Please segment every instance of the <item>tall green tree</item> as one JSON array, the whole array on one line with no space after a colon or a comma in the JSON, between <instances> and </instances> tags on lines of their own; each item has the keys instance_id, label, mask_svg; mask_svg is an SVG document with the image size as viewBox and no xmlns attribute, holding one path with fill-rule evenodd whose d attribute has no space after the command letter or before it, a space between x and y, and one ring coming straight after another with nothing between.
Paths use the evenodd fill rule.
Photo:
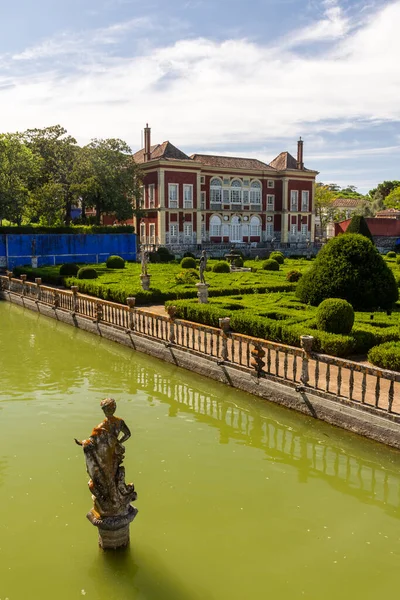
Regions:
<instances>
[{"instance_id":1,"label":"tall green tree","mask_svg":"<svg viewBox=\"0 0 400 600\"><path fill-rule=\"evenodd\" d=\"M396 180L391 181L384 181L375 188L370 190L367 194L374 200L379 200L377 199L385 200L387 196L391 193L391 191L400 186L400 181Z\"/></svg>"},{"instance_id":2,"label":"tall green tree","mask_svg":"<svg viewBox=\"0 0 400 600\"><path fill-rule=\"evenodd\" d=\"M73 183L73 174L76 163L79 159L80 149L75 138L67 134L67 130L60 125L56 125L42 129L29 129L22 134L26 144L36 156L41 158L41 170L36 182L36 194L32 200L30 208L32 216L35 211L33 199L37 199L36 218L40 218L43 205L50 189L57 189L57 198L54 203L58 207L61 189L63 204L64 220L68 225L71 220L71 210L74 199L72 187Z\"/></svg>"},{"instance_id":3,"label":"tall green tree","mask_svg":"<svg viewBox=\"0 0 400 600\"><path fill-rule=\"evenodd\" d=\"M384 200L384 203L387 208L394 208L398 210L400 210L400 183L399 186L392 189L390 193L388 194Z\"/></svg>"},{"instance_id":4,"label":"tall green tree","mask_svg":"<svg viewBox=\"0 0 400 600\"><path fill-rule=\"evenodd\" d=\"M101 214L113 214L117 219L122 221L132 218L133 214L140 212L141 196L141 174L138 166L134 163L129 146L122 139L95 139L83 148L81 154L79 162L75 165L74 174L74 191L81 199L84 213L86 208L94 208L96 212L96 222L100 224Z\"/></svg>"},{"instance_id":5,"label":"tall green tree","mask_svg":"<svg viewBox=\"0 0 400 600\"><path fill-rule=\"evenodd\" d=\"M321 235L325 237L326 233L327 224L334 220L335 214L335 210L333 204L334 201L337 197L337 193L331 190L329 186L318 182L315 186L314 194L315 210L316 216L319 220L320 224Z\"/></svg>"},{"instance_id":6,"label":"tall green tree","mask_svg":"<svg viewBox=\"0 0 400 600\"><path fill-rule=\"evenodd\" d=\"M0 134L0 219L6 219L19 225L21 224L31 192L41 167L41 160L24 143L22 137L18 134L7 133L5 134Z\"/></svg>"}]
</instances>

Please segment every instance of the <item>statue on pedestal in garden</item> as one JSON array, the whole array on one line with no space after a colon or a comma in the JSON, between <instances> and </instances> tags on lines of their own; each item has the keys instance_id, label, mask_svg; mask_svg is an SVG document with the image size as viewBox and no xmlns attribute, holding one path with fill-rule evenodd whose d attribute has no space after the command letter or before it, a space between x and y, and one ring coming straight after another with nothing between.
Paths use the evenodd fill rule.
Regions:
<instances>
[{"instance_id":1,"label":"statue on pedestal in garden","mask_svg":"<svg viewBox=\"0 0 400 600\"><path fill-rule=\"evenodd\" d=\"M115 399L107 398L100 403L106 417L98 426L94 428L89 438L82 441L75 439L76 443L82 447L84 451L87 471L90 477L89 485L94 505L87 515L92 524L99 528L99 545L103 548L117 548L127 546L129 542L129 524L135 517L138 511L130 503L138 498L133 483L125 484L125 469L122 465L126 448L122 444L132 436L128 427L122 419L114 416L116 405Z\"/></svg>"}]
</instances>

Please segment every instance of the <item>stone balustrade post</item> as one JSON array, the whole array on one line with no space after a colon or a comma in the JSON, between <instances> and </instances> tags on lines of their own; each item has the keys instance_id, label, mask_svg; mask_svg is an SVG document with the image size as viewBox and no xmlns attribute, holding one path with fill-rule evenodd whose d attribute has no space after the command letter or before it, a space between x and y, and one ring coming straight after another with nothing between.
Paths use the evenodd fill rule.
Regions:
<instances>
[{"instance_id":1,"label":"stone balustrade post","mask_svg":"<svg viewBox=\"0 0 400 600\"><path fill-rule=\"evenodd\" d=\"M36 297L37 301L40 301L41 299L41 289L42 279L40 278L35 278L36 290Z\"/></svg>"},{"instance_id":2,"label":"stone balustrade post","mask_svg":"<svg viewBox=\"0 0 400 600\"><path fill-rule=\"evenodd\" d=\"M22 282L22 296L25 296L26 294L26 283L27 275L25 274L21 274L20 278Z\"/></svg>"},{"instance_id":3,"label":"stone balustrade post","mask_svg":"<svg viewBox=\"0 0 400 600\"><path fill-rule=\"evenodd\" d=\"M175 317L177 310L176 306L169 306L168 305L167 310L169 317L169 342L170 344L174 344L176 339L175 332Z\"/></svg>"},{"instance_id":4,"label":"stone balustrade post","mask_svg":"<svg viewBox=\"0 0 400 600\"><path fill-rule=\"evenodd\" d=\"M129 297L126 299L129 310L129 329L134 331L135 327L135 306L136 298L134 297Z\"/></svg>"},{"instance_id":5,"label":"stone balustrade post","mask_svg":"<svg viewBox=\"0 0 400 600\"><path fill-rule=\"evenodd\" d=\"M308 335L300 336L301 347L303 348L302 371L300 379L303 384L306 385L308 384L310 378L309 375L309 356L312 351L312 347L314 339L313 336Z\"/></svg>"},{"instance_id":6,"label":"stone balustrade post","mask_svg":"<svg viewBox=\"0 0 400 600\"><path fill-rule=\"evenodd\" d=\"M6 275L8 279L8 290L11 291L12 277L13 274L12 271L6 271Z\"/></svg>"},{"instance_id":7,"label":"stone balustrade post","mask_svg":"<svg viewBox=\"0 0 400 600\"><path fill-rule=\"evenodd\" d=\"M255 373L257 377L261 377L265 364L264 360L263 360L265 356L265 352L261 344L262 343L254 343L254 349L250 351L252 356L251 362L251 366L255 369Z\"/></svg>"},{"instance_id":8,"label":"stone balustrade post","mask_svg":"<svg viewBox=\"0 0 400 600\"><path fill-rule=\"evenodd\" d=\"M70 288L73 295L73 306L72 315L74 316L78 311L78 286L71 286L71 288Z\"/></svg>"},{"instance_id":9,"label":"stone balustrade post","mask_svg":"<svg viewBox=\"0 0 400 600\"><path fill-rule=\"evenodd\" d=\"M60 301L60 297L58 291L55 290L54 292L53 301L53 307L52 307L55 311L58 307L59 308Z\"/></svg>"},{"instance_id":10,"label":"stone balustrade post","mask_svg":"<svg viewBox=\"0 0 400 600\"><path fill-rule=\"evenodd\" d=\"M99 323L102 320L103 316L103 307L102 303L98 302L96 304L96 317L95 322Z\"/></svg>"},{"instance_id":11,"label":"stone balustrade post","mask_svg":"<svg viewBox=\"0 0 400 600\"><path fill-rule=\"evenodd\" d=\"M221 357L222 361L228 361L228 333L230 330L230 317L219 318L219 325L221 329L221 338L222 342Z\"/></svg>"}]
</instances>

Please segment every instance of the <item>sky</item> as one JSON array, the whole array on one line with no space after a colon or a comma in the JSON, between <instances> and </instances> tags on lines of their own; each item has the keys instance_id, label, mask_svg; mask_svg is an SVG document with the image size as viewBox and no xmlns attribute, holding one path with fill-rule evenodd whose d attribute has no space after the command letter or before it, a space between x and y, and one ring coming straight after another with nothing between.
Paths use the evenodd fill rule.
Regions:
<instances>
[{"instance_id":1,"label":"sky","mask_svg":"<svg viewBox=\"0 0 400 600\"><path fill-rule=\"evenodd\" d=\"M168 140L185 152L255 157L268 163L283 150L296 155L297 138L304 139L304 166L319 171L319 182L356 186L363 194L383 180L400 179L400 0L146 0L0 0L0 132L22 131L26 129L61 124L83 145L93 138L120 137L135 151L141 147L142 131L148 121L152 129L152 144Z\"/></svg>"}]
</instances>

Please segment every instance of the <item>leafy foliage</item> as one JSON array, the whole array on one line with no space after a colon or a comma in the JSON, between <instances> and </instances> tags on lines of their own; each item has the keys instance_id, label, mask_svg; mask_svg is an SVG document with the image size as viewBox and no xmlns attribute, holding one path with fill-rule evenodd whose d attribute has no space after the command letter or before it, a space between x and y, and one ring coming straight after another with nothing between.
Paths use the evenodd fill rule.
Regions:
<instances>
[{"instance_id":1,"label":"leafy foliage","mask_svg":"<svg viewBox=\"0 0 400 600\"><path fill-rule=\"evenodd\" d=\"M106 263L106 267L109 269L121 269L125 268L125 260L121 257L117 255L112 255L107 259Z\"/></svg>"},{"instance_id":2,"label":"leafy foliage","mask_svg":"<svg viewBox=\"0 0 400 600\"><path fill-rule=\"evenodd\" d=\"M159 247L155 252L150 253L149 258L150 262L155 263L167 263L172 262L175 258L175 257L167 248L163 247Z\"/></svg>"},{"instance_id":3,"label":"leafy foliage","mask_svg":"<svg viewBox=\"0 0 400 600\"><path fill-rule=\"evenodd\" d=\"M396 257L396 252L392 251L388 251L390 252L387 252L386 257L390 259L395 259Z\"/></svg>"},{"instance_id":4,"label":"leafy foliage","mask_svg":"<svg viewBox=\"0 0 400 600\"><path fill-rule=\"evenodd\" d=\"M192 285L198 281L199 280L199 276L197 270L192 268L185 268L185 270L179 273L175 276L175 280L178 285Z\"/></svg>"},{"instance_id":5,"label":"leafy foliage","mask_svg":"<svg viewBox=\"0 0 400 600\"><path fill-rule=\"evenodd\" d=\"M302 274L300 271L296 270L290 270L286 275L286 279L290 282L298 282L302 276Z\"/></svg>"},{"instance_id":6,"label":"leafy foliage","mask_svg":"<svg viewBox=\"0 0 400 600\"><path fill-rule=\"evenodd\" d=\"M230 266L228 262L224 261L218 261L218 262L214 264L212 269L214 273L229 273L230 271Z\"/></svg>"},{"instance_id":7,"label":"leafy foliage","mask_svg":"<svg viewBox=\"0 0 400 600\"><path fill-rule=\"evenodd\" d=\"M194 258L190 257L186 257L182 259L180 264L183 269L196 269L196 261Z\"/></svg>"},{"instance_id":8,"label":"leafy foliage","mask_svg":"<svg viewBox=\"0 0 400 600\"><path fill-rule=\"evenodd\" d=\"M96 279L98 276L96 269L89 267L84 267L80 268L77 274L77 278L81 280L88 279Z\"/></svg>"},{"instance_id":9,"label":"leafy foliage","mask_svg":"<svg viewBox=\"0 0 400 600\"><path fill-rule=\"evenodd\" d=\"M396 371L400 371L400 341L382 343L374 347L368 352L368 360L373 364L379 367Z\"/></svg>"},{"instance_id":10,"label":"leafy foliage","mask_svg":"<svg viewBox=\"0 0 400 600\"><path fill-rule=\"evenodd\" d=\"M77 264L73 263L65 263L60 266L59 272L60 276L65 277L72 276L76 277L80 268Z\"/></svg>"},{"instance_id":11,"label":"leafy foliage","mask_svg":"<svg viewBox=\"0 0 400 600\"><path fill-rule=\"evenodd\" d=\"M330 333L343 334L349 334L353 326L355 317L353 307L346 300L335 298L328 298L319 305L316 315L316 322L318 330L326 331Z\"/></svg>"},{"instance_id":12,"label":"leafy foliage","mask_svg":"<svg viewBox=\"0 0 400 600\"><path fill-rule=\"evenodd\" d=\"M274 259L270 258L269 258L262 263L262 270L279 271L280 267L278 261Z\"/></svg>"},{"instance_id":13,"label":"leafy foliage","mask_svg":"<svg viewBox=\"0 0 400 600\"><path fill-rule=\"evenodd\" d=\"M369 229L366 221L364 217L360 215L353 215L352 219L347 228L345 234L360 234L364 236L373 241L371 233Z\"/></svg>"},{"instance_id":14,"label":"leafy foliage","mask_svg":"<svg viewBox=\"0 0 400 600\"><path fill-rule=\"evenodd\" d=\"M390 308L398 298L398 289L393 273L375 248L370 240L360 234L349 234L339 236L331 240L323 247L309 271L304 274L297 285L296 294L303 302L316 306L327 298L342 298L348 301L356 309Z\"/></svg>"},{"instance_id":15,"label":"leafy foliage","mask_svg":"<svg viewBox=\"0 0 400 600\"><path fill-rule=\"evenodd\" d=\"M276 260L279 264L283 264L285 260L285 258L282 252L278 251L274 251L270 253L269 258L270 259Z\"/></svg>"}]
</instances>

